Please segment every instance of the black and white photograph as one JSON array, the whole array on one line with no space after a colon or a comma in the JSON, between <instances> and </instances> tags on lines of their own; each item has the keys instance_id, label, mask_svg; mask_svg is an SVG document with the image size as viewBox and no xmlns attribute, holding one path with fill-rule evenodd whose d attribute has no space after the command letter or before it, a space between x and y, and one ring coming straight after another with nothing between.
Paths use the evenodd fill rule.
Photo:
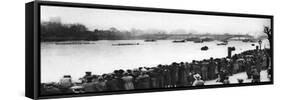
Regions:
<instances>
[{"instance_id":1,"label":"black and white photograph","mask_svg":"<svg viewBox=\"0 0 281 100\"><path fill-rule=\"evenodd\" d=\"M45 96L67 94L78 94L123 91L131 91L174 88L202 87L215 85L219 86L239 84L257 84L267 82L272 82L273 65L272 62L272 22L270 18L243 17L201 14L174 13L150 11L145 11L114 9L110 9L79 7L56 6L48 5L40 5L40 91L40 95Z\"/></svg>"}]
</instances>

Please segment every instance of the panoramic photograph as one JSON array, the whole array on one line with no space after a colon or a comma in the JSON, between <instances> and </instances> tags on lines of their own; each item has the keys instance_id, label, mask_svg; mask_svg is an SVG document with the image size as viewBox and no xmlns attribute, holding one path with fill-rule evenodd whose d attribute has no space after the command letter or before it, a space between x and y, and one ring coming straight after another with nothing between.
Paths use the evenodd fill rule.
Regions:
<instances>
[{"instance_id":1,"label":"panoramic photograph","mask_svg":"<svg viewBox=\"0 0 281 100\"><path fill-rule=\"evenodd\" d=\"M40 59L40 95L77 94L122 91L147 90L168 88L193 87L199 87L211 85L226 85L237 84L271 82L272 76L272 33L271 20L267 18L240 17L212 15L175 13L144 11L122 10L112 9L47 6L42 5L40 8L40 52L41 50Z\"/></svg>"}]
</instances>

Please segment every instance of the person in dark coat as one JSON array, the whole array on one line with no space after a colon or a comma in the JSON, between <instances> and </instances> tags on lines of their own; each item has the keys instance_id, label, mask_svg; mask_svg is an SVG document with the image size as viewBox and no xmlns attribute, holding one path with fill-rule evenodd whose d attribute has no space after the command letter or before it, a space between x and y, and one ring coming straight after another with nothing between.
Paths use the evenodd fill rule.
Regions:
<instances>
[{"instance_id":1,"label":"person in dark coat","mask_svg":"<svg viewBox=\"0 0 281 100\"><path fill-rule=\"evenodd\" d=\"M157 75L158 85L159 88L164 88L165 84L165 78L164 73L164 69L162 65L158 65L156 69L158 69L154 71L159 75Z\"/></svg>"},{"instance_id":2,"label":"person in dark coat","mask_svg":"<svg viewBox=\"0 0 281 100\"><path fill-rule=\"evenodd\" d=\"M217 82L222 82L223 84L223 82L227 76L226 73L226 71L224 70L222 71L220 71L218 75L218 79Z\"/></svg>"},{"instance_id":3,"label":"person in dark coat","mask_svg":"<svg viewBox=\"0 0 281 100\"><path fill-rule=\"evenodd\" d=\"M165 89L166 88L167 88L171 86L171 72L167 67L166 65L165 68L163 72L165 82L164 80Z\"/></svg>"},{"instance_id":4,"label":"person in dark coat","mask_svg":"<svg viewBox=\"0 0 281 100\"><path fill-rule=\"evenodd\" d=\"M206 61L204 61L204 63L203 61L201 65L203 66L201 66L202 80L208 80L207 76L208 78L208 64L210 64Z\"/></svg>"},{"instance_id":5,"label":"person in dark coat","mask_svg":"<svg viewBox=\"0 0 281 100\"><path fill-rule=\"evenodd\" d=\"M215 62L212 57L211 59L210 57L210 60L208 66L209 67L208 70L208 79L213 79L217 78L216 75L216 69L217 67Z\"/></svg>"},{"instance_id":6,"label":"person in dark coat","mask_svg":"<svg viewBox=\"0 0 281 100\"><path fill-rule=\"evenodd\" d=\"M195 76L195 72L189 72L188 75L187 79L188 83L187 85L189 86L193 86L192 85L195 80L193 77L194 74Z\"/></svg>"},{"instance_id":7,"label":"person in dark coat","mask_svg":"<svg viewBox=\"0 0 281 100\"><path fill-rule=\"evenodd\" d=\"M221 66L220 70L224 70L227 71L227 67L228 63L226 59L227 58L222 58L221 62Z\"/></svg>"},{"instance_id":8,"label":"person in dark coat","mask_svg":"<svg viewBox=\"0 0 281 100\"><path fill-rule=\"evenodd\" d=\"M118 83L117 79L113 78L115 77L111 75L109 76L108 77L106 82L107 90L108 91L116 91L121 90L118 85L117 83Z\"/></svg>"},{"instance_id":9,"label":"person in dark coat","mask_svg":"<svg viewBox=\"0 0 281 100\"><path fill-rule=\"evenodd\" d=\"M262 68L262 58L261 54L257 54L255 60L256 58L255 63L255 65L258 72L259 74L261 72Z\"/></svg>"},{"instance_id":10,"label":"person in dark coat","mask_svg":"<svg viewBox=\"0 0 281 100\"><path fill-rule=\"evenodd\" d=\"M137 87L139 89L149 89L150 87L150 78L148 74L145 73L147 72L142 72L141 75L140 75L136 78L137 84L138 82Z\"/></svg>"},{"instance_id":11,"label":"person in dark coat","mask_svg":"<svg viewBox=\"0 0 281 100\"><path fill-rule=\"evenodd\" d=\"M217 74L219 74L222 69L222 61L219 59L217 59Z\"/></svg>"},{"instance_id":12,"label":"person in dark coat","mask_svg":"<svg viewBox=\"0 0 281 100\"><path fill-rule=\"evenodd\" d=\"M252 68L252 66L254 66L249 63L252 62L252 61L248 59L246 62L246 71L247 77L248 79L252 78L252 72L251 74Z\"/></svg>"},{"instance_id":13,"label":"person in dark coat","mask_svg":"<svg viewBox=\"0 0 281 100\"><path fill-rule=\"evenodd\" d=\"M173 63L169 68L171 71L171 83L172 87L176 87L178 80L178 64L177 63Z\"/></svg>"},{"instance_id":14,"label":"person in dark coat","mask_svg":"<svg viewBox=\"0 0 281 100\"><path fill-rule=\"evenodd\" d=\"M192 69L194 69L192 71L196 72L194 73L199 73L200 75L201 71L201 67L198 61L193 61L192 65Z\"/></svg>"},{"instance_id":15,"label":"person in dark coat","mask_svg":"<svg viewBox=\"0 0 281 100\"><path fill-rule=\"evenodd\" d=\"M187 81L187 74L185 64L182 62L181 61L178 71L179 71L178 76L179 76L178 79L179 77L178 83L177 83L179 87L184 86L186 86L188 84Z\"/></svg>"},{"instance_id":16,"label":"person in dark coat","mask_svg":"<svg viewBox=\"0 0 281 100\"><path fill-rule=\"evenodd\" d=\"M106 83L104 79L101 77L99 77L97 82L95 82L95 87L97 91L106 91L107 89L106 90L107 86L106 88Z\"/></svg>"},{"instance_id":17,"label":"person in dark coat","mask_svg":"<svg viewBox=\"0 0 281 100\"><path fill-rule=\"evenodd\" d=\"M159 78L160 74L158 73L158 69L153 69L153 71L149 72L150 79L151 81L150 80L151 84L150 83L151 87L152 88L159 88Z\"/></svg>"},{"instance_id":18,"label":"person in dark coat","mask_svg":"<svg viewBox=\"0 0 281 100\"><path fill-rule=\"evenodd\" d=\"M260 81L260 74L257 69L253 69L252 74L253 75L252 78L252 83L259 83Z\"/></svg>"},{"instance_id":19,"label":"person in dark coat","mask_svg":"<svg viewBox=\"0 0 281 100\"><path fill-rule=\"evenodd\" d=\"M225 77L224 81L223 79L223 84L230 84L229 77Z\"/></svg>"},{"instance_id":20,"label":"person in dark coat","mask_svg":"<svg viewBox=\"0 0 281 100\"><path fill-rule=\"evenodd\" d=\"M89 82L91 83L84 83L82 86L84 87L84 91L87 92L96 92L97 91L95 85L95 83L93 82Z\"/></svg>"},{"instance_id":21,"label":"person in dark coat","mask_svg":"<svg viewBox=\"0 0 281 100\"><path fill-rule=\"evenodd\" d=\"M82 80L83 83L87 83L92 82L93 78L92 73L90 72L85 72L85 75L82 79Z\"/></svg>"},{"instance_id":22,"label":"person in dark coat","mask_svg":"<svg viewBox=\"0 0 281 100\"><path fill-rule=\"evenodd\" d=\"M123 80L122 79L123 75L125 71L121 69L119 70L115 70L114 73L114 78L119 89L121 90L125 90L124 84L125 84Z\"/></svg>"}]
</instances>

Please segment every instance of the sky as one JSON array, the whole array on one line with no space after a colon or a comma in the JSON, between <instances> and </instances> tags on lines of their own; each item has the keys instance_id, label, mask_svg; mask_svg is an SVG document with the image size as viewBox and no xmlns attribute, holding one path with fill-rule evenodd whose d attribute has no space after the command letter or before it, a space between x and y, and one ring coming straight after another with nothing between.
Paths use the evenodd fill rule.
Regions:
<instances>
[{"instance_id":1,"label":"sky","mask_svg":"<svg viewBox=\"0 0 281 100\"><path fill-rule=\"evenodd\" d=\"M86 25L90 30L99 29L108 29L114 27L120 30L129 30L133 29L149 30L153 29L158 30L163 30L167 32L171 32L175 31L184 30L188 33L191 32L200 34L205 33L209 33L222 34L226 33L233 34L245 34L254 35L263 34L263 26L270 26L270 19L258 18L234 17L223 16L219 16L188 14L177 14L173 13L153 12L135 11L121 10L98 9L88 8L65 7L51 6L41 6L41 21L49 21L53 19L57 19L59 18L62 23L78 23Z\"/></svg>"}]
</instances>

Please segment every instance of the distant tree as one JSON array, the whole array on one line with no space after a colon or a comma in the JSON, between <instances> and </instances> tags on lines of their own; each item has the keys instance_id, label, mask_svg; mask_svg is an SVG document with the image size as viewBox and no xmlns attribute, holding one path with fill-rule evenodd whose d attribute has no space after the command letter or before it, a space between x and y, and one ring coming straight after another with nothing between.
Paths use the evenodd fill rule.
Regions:
<instances>
[{"instance_id":1,"label":"distant tree","mask_svg":"<svg viewBox=\"0 0 281 100\"><path fill-rule=\"evenodd\" d=\"M110 30L108 31L114 32L118 32L118 29L114 27L112 27L108 29Z\"/></svg>"},{"instance_id":2,"label":"distant tree","mask_svg":"<svg viewBox=\"0 0 281 100\"><path fill-rule=\"evenodd\" d=\"M83 32L88 31L87 27L81 24L71 24L69 28L71 32Z\"/></svg>"},{"instance_id":3,"label":"distant tree","mask_svg":"<svg viewBox=\"0 0 281 100\"><path fill-rule=\"evenodd\" d=\"M272 29L268 26L264 26L264 32L267 36L269 38L267 38L269 42L270 46L270 51L268 52L270 55L270 57L273 57L273 52L271 52L272 50L273 43L272 45L273 39L272 41L273 38L272 33Z\"/></svg>"},{"instance_id":4,"label":"distant tree","mask_svg":"<svg viewBox=\"0 0 281 100\"><path fill-rule=\"evenodd\" d=\"M270 46L272 46L273 45L272 42L272 37L273 39L272 34L272 29L268 26L264 26L264 31L263 32L267 35L269 42ZM272 47L270 47L270 48L271 48Z\"/></svg>"}]
</instances>

